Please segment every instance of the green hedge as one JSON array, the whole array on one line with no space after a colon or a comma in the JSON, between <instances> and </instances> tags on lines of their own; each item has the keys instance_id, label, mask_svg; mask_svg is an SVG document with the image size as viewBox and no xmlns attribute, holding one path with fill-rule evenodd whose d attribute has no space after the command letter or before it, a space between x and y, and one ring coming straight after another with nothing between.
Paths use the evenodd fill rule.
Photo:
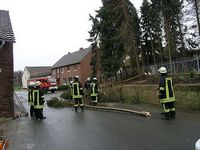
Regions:
<instances>
[{"instance_id":1,"label":"green hedge","mask_svg":"<svg viewBox=\"0 0 200 150\"><path fill-rule=\"evenodd\" d=\"M57 87L59 88L56 90L66 90L70 89L70 86L68 85L62 85Z\"/></svg>"}]
</instances>

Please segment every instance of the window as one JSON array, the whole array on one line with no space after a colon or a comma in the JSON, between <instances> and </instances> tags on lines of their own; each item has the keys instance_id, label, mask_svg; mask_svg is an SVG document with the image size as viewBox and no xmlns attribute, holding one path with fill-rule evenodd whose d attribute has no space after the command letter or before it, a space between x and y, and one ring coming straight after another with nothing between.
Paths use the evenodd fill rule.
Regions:
<instances>
[{"instance_id":1,"label":"window","mask_svg":"<svg viewBox=\"0 0 200 150\"><path fill-rule=\"evenodd\" d=\"M64 66L62 69L62 75L64 72Z\"/></svg>"},{"instance_id":2,"label":"window","mask_svg":"<svg viewBox=\"0 0 200 150\"><path fill-rule=\"evenodd\" d=\"M74 65L74 71L77 71L76 65Z\"/></svg>"},{"instance_id":3,"label":"window","mask_svg":"<svg viewBox=\"0 0 200 150\"><path fill-rule=\"evenodd\" d=\"M68 79L69 84L71 80L72 81L74 80L72 79L74 78L70 77Z\"/></svg>"},{"instance_id":4,"label":"window","mask_svg":"<svg viewBox=\"0 0 200 150\"><path fill-rule=\"evenodd\" d=\"M67 71L70 72L70 66L67 66Z\"/></svg>"},{"instance_id":5,"label":"window","mask_svg":"<svg viewBox=\"0 0 200 150\"><path fill-rule=\"evenodd\" d=\"M62 84L65 85L67 84L67 82L66 78L63 78L62 80Z\"/></svg>"}]
</instances>

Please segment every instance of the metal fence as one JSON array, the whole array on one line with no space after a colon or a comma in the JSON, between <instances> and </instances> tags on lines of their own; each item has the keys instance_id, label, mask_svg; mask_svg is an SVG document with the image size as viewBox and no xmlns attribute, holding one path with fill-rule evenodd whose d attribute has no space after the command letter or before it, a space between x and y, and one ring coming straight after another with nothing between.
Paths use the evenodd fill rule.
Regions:
<instances>
[{"instance_id":1,"label":"metal fence","mask_svg":"<svg viewBox=\"0 0 200 150\"><path fill-rule=\"evenodd\" d=\"M200 73L200 57L198 56L199 57L187 58L186 58L183 60L172 61L171 65L169 62L159 64L155 66L153 66L151 67L152 73L156 74L158 73L158 69L162 66L166 67L169 73L173 74L188 73L192 72L199 73Z\"/></svg>"}]
</instances>

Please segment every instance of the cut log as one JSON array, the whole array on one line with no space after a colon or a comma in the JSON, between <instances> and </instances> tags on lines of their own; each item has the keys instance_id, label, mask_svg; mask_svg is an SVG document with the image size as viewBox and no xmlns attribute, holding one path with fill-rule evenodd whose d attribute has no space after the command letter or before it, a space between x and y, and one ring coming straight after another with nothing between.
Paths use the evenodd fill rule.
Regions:
<instances>
[{"instance_id":1,"label":"cut log","mask_svg":"<svg viewBox=\"0 0 200 150\"><path fill-rule=\"evenodd\" d=\"M85 105L86 108L97 109L107 110L114 111L124 112L136 114L141 115L146 117L151 116L150 112L144 111L140 111L125 109L120 108L108 107L94 106L89 105Z\"/></svg>"}]
</instances>

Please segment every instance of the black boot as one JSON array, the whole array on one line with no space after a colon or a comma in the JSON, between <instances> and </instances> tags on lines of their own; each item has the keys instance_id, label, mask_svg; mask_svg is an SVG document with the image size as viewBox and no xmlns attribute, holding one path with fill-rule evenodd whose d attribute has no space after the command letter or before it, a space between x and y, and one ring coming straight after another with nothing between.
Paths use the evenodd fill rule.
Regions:
<instances>
[{"instance_id":1,"label":"black boot","mask_svg":"<svg viewBox=\"0 0 200 150\"><path fill-rule=\"evenodd\" d=\"M75 112L77 112L78 111L78 107L75 107Z\"/></svg>"},{"instance_id":2,"label":"black boot","mask_svg":"<svg viewBox=\"0 0 200 150\"><path fill-rule=\"evenodd\" d=\"M165 118L166 120L170 120L171 118L171 114L172 113L169 112L165 113Z\"/></svg>"},{"instance_id":3,"label":"black boot","mask_svg":"<svg viewBox=\"0 0 200 150\"><path fill-rule=\"evenodd\" d=\"M84 110L84 106L80 106L81 108L82 113Z\"/></svg>"},{"instance_id":4,"label":"black boot","mask_svg":"<svg viewBox=\"0 0 200 150\"><path fill-rule=\"evenodd\" d=\"M175 119L176 115L176 112L174 111L169 112L171 113L171 118L174 119Z\"/></svg>"},{"instance_id":5,"label":"black boot","mask_svg":"<svg viewBox=\"0 0 200 150\"><path fill-rule=\"evenodd\" d=\"M161 112L160 115L165 115L165 113L163 112Z\"/></svg>"}]
</instances>

